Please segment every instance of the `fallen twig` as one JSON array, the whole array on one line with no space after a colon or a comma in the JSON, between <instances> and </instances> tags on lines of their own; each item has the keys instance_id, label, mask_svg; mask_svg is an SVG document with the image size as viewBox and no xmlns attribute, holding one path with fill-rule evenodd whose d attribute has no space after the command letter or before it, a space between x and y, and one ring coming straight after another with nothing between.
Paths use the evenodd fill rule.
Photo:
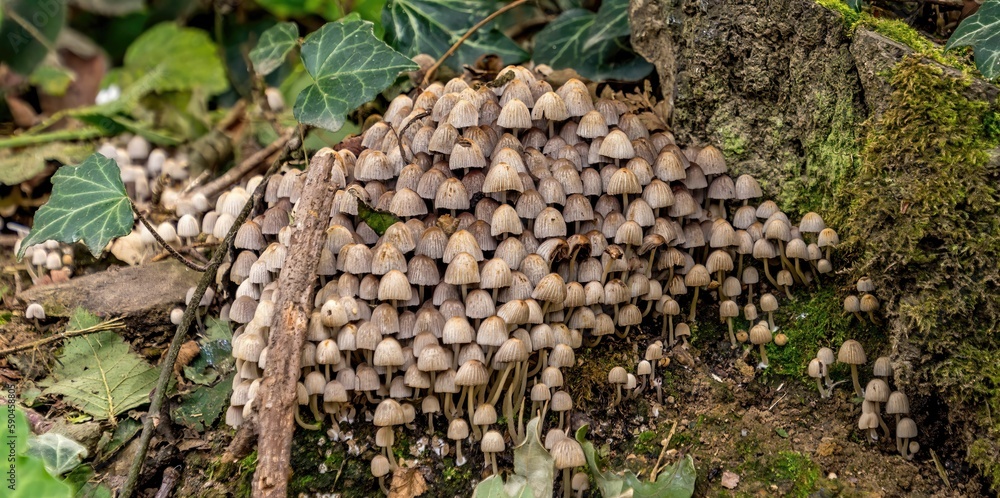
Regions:
<instances>
[{"instance_id":1,"label":"fallen twig","mask_svg":"<svg viewBox=\"0 0 1000 498\"><path fill-rule=\"evenodd\" d=\"M275 173L281 165L302 143L298 140L286 140L281 154L271 165L263 181L255 191L253 196L246 202L220 247L215 253L193 294L172 339L168 350L161 365L158 381L147 414L144 418L139 450L131 465L127 479L118 496L122 498L129 498L136 486L152 438L154 426L160 423L159 417L166 395L167 388L173 373L173 367L188 330L194 321L198 306L208 286L215 281L216 274L229 247L231 247L238 229L251 213L255 204L263 195L267 183L266 179Z\"/></svg>"},{"instance_id":2,"label":"fallen twig","mask_svg":"<svg viewBox=\"0 0 1000 498\"><path fill-rule=\"evenodd\" d=\"M662 445L661 451L657 460L653 468L651 469L650 482L655 482L658 474L658 469L673 436L678 422L675 420L669 433Z\"/></svg>"},{"instance_id":3,"label":"fallen twig","mask_svg":"<svg viewBox=\"0 0 1000 498\"><path fill-rule=\"evenodd\" d=\"M153 236L158 243L173 257L189 268L195 271L202 272L206 271L207 267L193 262L189 260L178 252L158 234L156 228L152 226L142 213L138 209L134 203L130 200L130 204L133 211L139 220Z\"/></svg>"},{"instance_id":4,"label":"fallen twig","mask_svg":"<svg viewBox=\"0 0 1000 498\"><path fill-rule=\"evenodd\" d=\"M508 4L494 12L472 27L447 50L427 71L424 76L422 84L424 86L428 85L437 69L442 65L447 58L454 54L460 46L478 30L498 17L506 12L527 2L529 0L516 0Z\"/></svg>"},{"instance_id":5,"label":"fallen twig","mask_svg":"<svg viewBox=\"0 0 1000 498\"><path fill-rule=\"evenodd\" d=\"M269 157L283 148L295 134L297 128L290 128L283 133L276 141L266 146L246 159L239 165L229 170L221 176L196 190L198 192L210 197L220 192L238 181L244 176L258 167Z\"/></svg>"},{"instance_id":6,"label":"fallen twig","mask_svg":"<svg viewBox=\"0 0 1000 498\"><path fill-rule=\"evenodd\" d=\"M174 467L169 467L164 470L161 485L154 498L169 498L180 476L179 471Z\"/></svg>"},{"instance_id":7,"label":"fallen twig","mask_svg":"<svg viewBox=\"0 0 1000 498\"><path fill-rule=\"evenodd\" d=\"M936 469L939 475L942 479L948 489L951 489L951 485L945 469L939 458L934 450L930 449L929 451L933 461Z\"/></svg>"},{"instance_id":8,"label":"fallen twig","mask_svg":"<svg viewBox=\"0 0 1000 498\"><path fill-rule=\"evenodd\" d=\"M0 350L0 356L5 356L17 352L29 349L32 349L73 337L91 334L104 331L121 329L125 327L122 318L115 318L84 329L63 332L46 338L15 346Z\"/></svg>"},{"instance_id":9,"label":"fallen twig","mask_svg":"<svg viewBox=\"0 0 1000 498\"><path fill-rule=\"evenodd\" d=\"M178 249L178 252L193 250L199 248L214 247L220 244L217 242L199 242L191 244L182 247ZM164 251L150 258L149 262L157 262L172 256L169 251Z\"/></svg>"},{"instance_id":10,"label":"fallen twig","mask_svg":"<svg viewBox=\"0 0 1000 498\"><path fill-rule=\"evenodd\" d=\"M249 418L257 420L258 436L258 463L253 480L253 497L286 497L289 476L292 471L290 465L292 437L294 432L297 394L296 387L301 371L299 353L305 340L305 334L312 305L320 255L326 239L325 233L333 203L335 185L328 181L338 156L333 150L323 149L312 158L306 172L305 184L293 215L291 246L278 278L277 300L275 304L268 342L269 357L275 360L267 362L254 405L257 409Z\"/></svg>"}]
</instances>

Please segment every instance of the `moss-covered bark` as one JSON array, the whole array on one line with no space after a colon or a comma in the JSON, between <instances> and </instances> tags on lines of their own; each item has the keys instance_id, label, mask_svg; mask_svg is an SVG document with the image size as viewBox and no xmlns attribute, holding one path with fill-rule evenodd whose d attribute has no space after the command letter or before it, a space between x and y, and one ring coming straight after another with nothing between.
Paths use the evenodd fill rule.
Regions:
<instances>
[{"instance_id":1,"label":"moss-covered bark","mask_svg":"<svg viewBox=\"0 0 1000 498\"><path fill-rule=\"evenodd\" d=\"M852 12L834 0L637 0L631 7L634 46L656 64L665 93L674 97L673 130L681 143L720 143L734 172L754 174L792 216L814 209L842 233L849 256L838 261L856 277L866 274L876 280L887 320L886 330L898 368L897 379L912 397L920 428L935 451L976 464L995 489L1000 489L1000 364L1000 341L996 337L1000 314L1000 192L1000 161L990 155L998 146L997 88L971 78L968 60L946 53L904 25ZM827 340L851 331L825 331Z\"/></svg>"}]
</instances>

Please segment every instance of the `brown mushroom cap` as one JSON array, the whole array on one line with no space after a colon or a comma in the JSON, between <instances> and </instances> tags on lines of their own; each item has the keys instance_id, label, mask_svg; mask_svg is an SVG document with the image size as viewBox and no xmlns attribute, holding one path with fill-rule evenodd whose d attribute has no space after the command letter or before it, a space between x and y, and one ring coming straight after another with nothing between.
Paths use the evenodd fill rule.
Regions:
<instances>
[{"instance_id":1,"label":"brown mushroom cap","mask_svg":"<svg viewBox=\"0 0 1000 498\"><path fill-rule=\"evenodd\" d=\"M857 340L849 339L843 343L838 353L837 358L839 362L848 364L859 365L866 363L867 358L861 345Z\"/></svg>"}]
</instances>

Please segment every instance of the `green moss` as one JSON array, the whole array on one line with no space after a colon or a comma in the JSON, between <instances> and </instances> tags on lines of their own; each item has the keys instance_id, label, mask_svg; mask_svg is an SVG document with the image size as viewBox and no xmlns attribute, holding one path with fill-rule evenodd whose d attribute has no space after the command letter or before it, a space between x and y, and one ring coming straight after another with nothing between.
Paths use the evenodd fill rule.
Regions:
<instances>
[{"instance_id":1,"label":"green moss","mask_svg":"<svg viewBox=\"0 0 1000 498\"><path fill-rule=\"evenodd\" d=\"M743 481L751 485L766 487L772 484L778 486L780 495L791 497L807 497L817 490L820 479L820 467L807 456L795 451L780 451L776 453L761 452L759 443L752 437L746 437L735 442L741 455L746 455L746 460L738 469L743 476ZM737 496L756 496L751 493L745 492Z\"/></svg>"},{"instance_id":2,"label":"green moss","mask_svg":"<svg viewBox=\"0 0 1000 498\"><path fill-rule=\"evenodd\" d=\"M718 130L722 140L721 144L722 150L727 157L738 157L743 155L746 150L747 142L746 138L731 126L726 126Z\"/></svg>"},{"instance_id":3,"label":"green moss","mask_svg":"<svg viewBox=\"0 0 1000 498\"><path fill-rule=\"evenodd\" d=\"M660 439L658 433L654 431L645 431L636 436L632 451L636 454L649 456L658 453L660 448Z\"/></svg>"},{"instance_id":4,"label":"green moss","mask_svg":"<svg viewBox=\"0 0 1000 498\"><path fill-rule=\"evenodd\" d=\"M10 322L10 321L12 317L12 312L8 311L2 311L4 312L0 312L0 325L5 325Z\"/></svg>"},{"instance_id":5,"label":"green moss","mask_svg":"<svg viewBox=\"0 0 1000 498\"><path fill-rule=\"evenodd\" d=\"M939 67L921 63L917 57L908 57L897 66L890 82L894 89L884 114L867 124L858 177L840 193L842 202L848 206L848 223L842 228L842 240L856 256L853 276L868 275L875 281L878 298L889 300L888 313L900 333L921 354L913 359L913 381L927 391L938 393L957 408L958 419L978 425L966 433L986 434L996 442L1000 431L988 414L1000 409L1000 370L995 360L1000 351L996 338L1000 321L1000 216L1000 169L990 162L990 152L998 143L996 128L997 105L968 99L969 78L946 75Z\"/></svg>"},{"instance_id":6,"label":"green moss","mask_svg":"<svg viewBox=\"0 0 1000 498\"><path fill-rule=\"evenodd\" d=\"M819 5L834 11L840 13L844 21L846 31L851 34L860 26L865 27L910 48L921 55L942 64L973 74L976 70L974 65L968 56L962 57L957 54L969 54L968 50L963 49L946 51L939 45L933 42L903 21L876 17L867 12L856 12L852 9L842 0L816 0Z\"/></svg>"}]
</instances>

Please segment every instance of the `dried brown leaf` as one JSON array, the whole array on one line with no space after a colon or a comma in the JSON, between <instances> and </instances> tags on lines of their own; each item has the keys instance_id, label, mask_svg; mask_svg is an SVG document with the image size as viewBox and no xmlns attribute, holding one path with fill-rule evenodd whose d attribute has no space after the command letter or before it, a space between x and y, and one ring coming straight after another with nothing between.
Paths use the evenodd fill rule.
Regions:
<instances>
[{"instance_id":1,"label":"dried brown leaf","mask_svg":"<svg viewBox=\"0 0 1000 498\"><path fill-rule=\"evenodd\" d=\"M393 473L391 485L387 498L413 498L422 494L427 490L426 482L421 472L417 468L402 467L398 467Z\"/></svg>"}]
</instances>

